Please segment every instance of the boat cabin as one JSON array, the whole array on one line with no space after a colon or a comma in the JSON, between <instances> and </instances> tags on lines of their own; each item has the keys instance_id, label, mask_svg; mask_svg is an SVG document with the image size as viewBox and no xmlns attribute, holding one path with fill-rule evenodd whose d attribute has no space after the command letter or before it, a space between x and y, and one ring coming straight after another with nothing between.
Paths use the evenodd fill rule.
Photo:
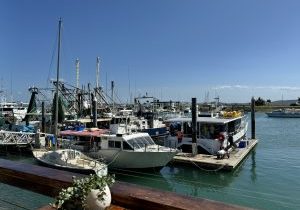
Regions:
<instances>
[{"instance_id":1,"label":"boat cabin","mask_svg":"<svg viewBox=\"0 0 300 210\"><path fill-rule=\"evenodd\" d=\"M102 149L102 150L106 149L125 150L137 150L142 149L151 145L155 145L155 143L151 137L146 133L136 133L127 135L117 134L113 134L105 133L99 134L99 131L90 132L80 131L63 131L59 133L63 136L68 136L68 138L74 140L75 144L84 148L82 150L86 152L92 149L96 149L97 150Z\"/></svg>"},{"instance_id":2,"label":"boat cabin","mask_svg":"<svg viewBox=\"0 0 300 210\"><path fill-rule=\"evenodd\" d=\"M197 120L197 138L201 138L210 139L214 139L218 138L220 134L225 132L229 134L234 134L239 128L241 124L241 117L232 119L215 118L207 117L198 117ZM175 119L170 119L166 121L168 125L170 133L172 136L176 136L178 131L181 131L185 137L192 137L192 119L190 118L173 118Z\"/></svg>"}]
</instances>

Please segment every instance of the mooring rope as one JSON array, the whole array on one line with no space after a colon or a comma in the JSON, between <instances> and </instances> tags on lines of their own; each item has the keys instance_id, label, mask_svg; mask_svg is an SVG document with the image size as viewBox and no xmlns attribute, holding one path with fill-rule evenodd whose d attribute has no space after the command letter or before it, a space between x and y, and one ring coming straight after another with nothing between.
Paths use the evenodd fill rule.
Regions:
<instances>
[{"instance_id":1,"label":"mooring rope","mask_svg":"<svg viewBox=\"0 0 300 210\"><path fill-rule=\"evenodd\" d=\"M200 167L198 164L191 160L189 160L191 159L187 157L189 156L182 155L187 158L188 158L189 161L194 165L201 170L208 172L216 172L222 169L229 164L222 164L219 168L215 169L211 169L211 170Z\"/></svg>"}]
</instances>

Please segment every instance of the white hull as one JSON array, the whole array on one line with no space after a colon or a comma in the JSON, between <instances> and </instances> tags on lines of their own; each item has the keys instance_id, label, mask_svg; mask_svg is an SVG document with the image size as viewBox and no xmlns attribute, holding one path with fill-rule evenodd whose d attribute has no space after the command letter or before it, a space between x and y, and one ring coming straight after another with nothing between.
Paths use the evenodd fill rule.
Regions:
<instances>
[{"instance_id":1,"label":"white hull","mask_svg":"<svg viewBox=\"0 0 300 210\"><path fill-rule=\"evenodd\" d=\"M300 118L300 113L275 113L269 112L271 113L266 113L268 117L283 118Z\"/></svg>"},{"instance_id":2,"label":"white hull","mask_svg":"<svg viewBox=\"0 0 300 210\"><path fill-rule=\"evenodd\" d=\"M169 162L170 162L175 155L176 154L173 150L173 152L146 152L128 151L104 150L100 150L97 152L90 152L86 154L90 156L90 157L97 158L102 157L106 160L109 167L114 168L129 168L133 169L154 168L159 168L163 167Z\"/></svg>"},{"instance_id":3,"label":"white hull","mask_svg":"<svg viewBox=\"0 0 300 210\"><path fill-rule=\"evenodd\" d=\"M122 150L106 149L102 149L95 151L92 150L88 152L83 152L88 156L95 159L104 159L108 167L112 168L137 169L156 168L160 168L164 167L167 163L171 161L178 151L175 149L165 147L157 145L153 146L155 147L150 148L150 147L145 150ZM76 145L72 145L72 149L73 148L77 150L83 151L83 147Z\"/></svg>"},{"instance_id":4,"label":"white hull","mask_svg":"<svg viewBox=\"0 0 300 210\"><path fill-rule=\"evenodd\" d=\"M76 172L86 173L90 173L94 171L98 176L106 176L107 174L107 167L104 163L100 163L100 162L92 159L84 155L80 152L75 150L69 149L59 149L54 151L42 150L37 149L32 151L34 158L39 162L44 165L60 169Z\"/></svg>"}]
</instances>

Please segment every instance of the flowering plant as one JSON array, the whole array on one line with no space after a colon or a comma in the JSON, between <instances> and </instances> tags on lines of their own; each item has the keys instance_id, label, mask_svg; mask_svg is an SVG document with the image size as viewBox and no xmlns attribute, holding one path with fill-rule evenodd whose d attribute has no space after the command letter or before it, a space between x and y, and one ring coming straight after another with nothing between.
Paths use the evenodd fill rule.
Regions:
<instances>
[{"instance_id":1,"label":"flowering plant","mask_svg":"<svg viewBox=\"0 0 300 210\"><path fill-rule=\"evenodd\" d=\"M91 191L93 189L97 189L101 192L98 195L98 200L104 200L104 195L106 195L105 191L104 193L104 188L107 186L111 186L115 181L115 176L113 175L109 175L100 177L95 174L92 174L87 177L85 177L81 179L76 179L76 177L73 177L73 185L65 189L62 189L56 199L54 204L51 205L57 209L84 209L86 205L86 199L88 195Z\"/></svg>"}]
</instances>

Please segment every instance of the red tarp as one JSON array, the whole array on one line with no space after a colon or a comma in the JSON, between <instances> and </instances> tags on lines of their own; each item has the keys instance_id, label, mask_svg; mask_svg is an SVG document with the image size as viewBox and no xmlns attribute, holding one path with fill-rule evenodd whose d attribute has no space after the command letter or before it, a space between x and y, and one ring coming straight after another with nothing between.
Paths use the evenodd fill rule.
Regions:
<instances>
[{"instance_id":1,"label":"red tarp","mask_svg":"<svg viewBox=\"0 0 300 210\"><path fill-rule=\"evenodd\" d=\"M69 130L61 131L59 134L62 136L82 136L87 137L91 136L94 137L98 137L102 135L103 134L107 133L110 130L106 129L97 129L99 130L91 131L86 130L82 131Z\"/></svg>"}]
</instances>

